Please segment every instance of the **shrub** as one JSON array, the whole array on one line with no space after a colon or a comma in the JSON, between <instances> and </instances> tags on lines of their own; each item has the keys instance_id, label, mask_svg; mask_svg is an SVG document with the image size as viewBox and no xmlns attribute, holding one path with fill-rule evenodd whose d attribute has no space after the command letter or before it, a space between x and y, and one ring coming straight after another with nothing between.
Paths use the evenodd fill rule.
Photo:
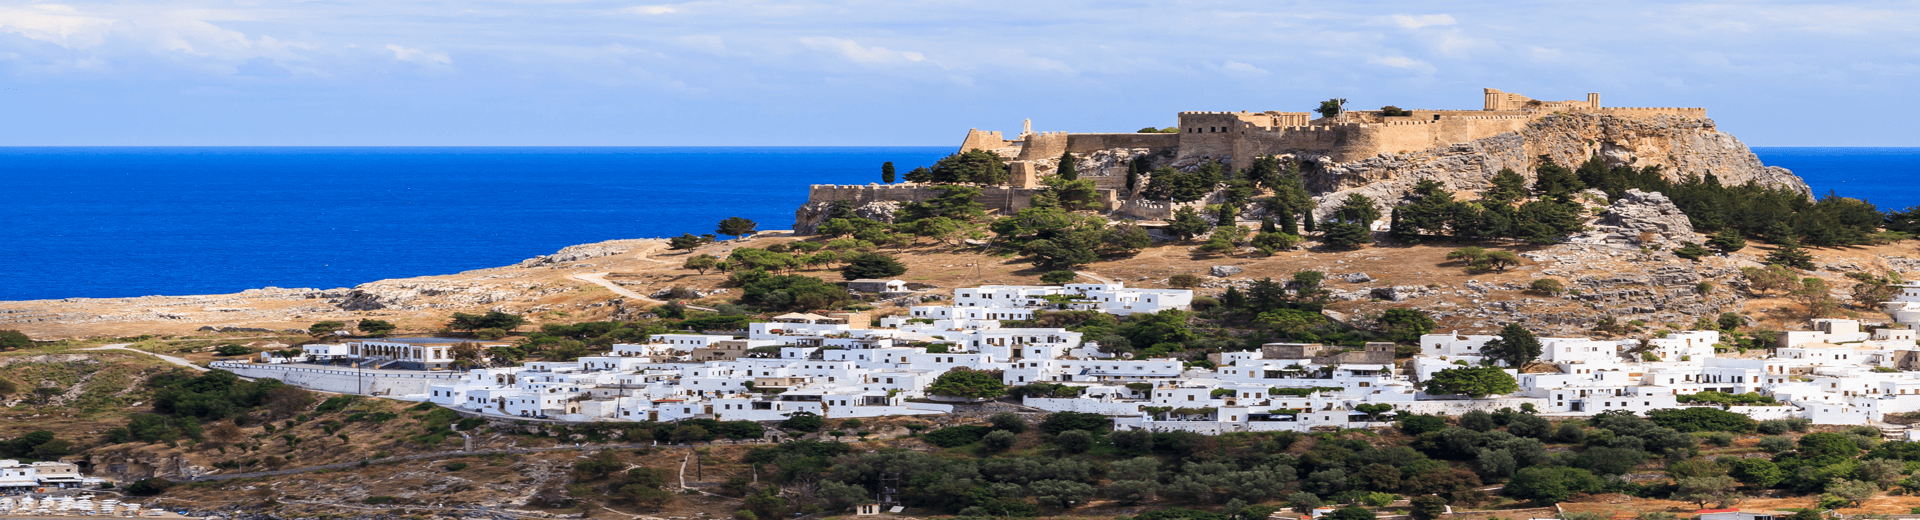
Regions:
<instances>
[{"instance_id":1,"label":"shrub","mask_svg":"<svg viewBox=\"0 0 1920 520\"><path fill-rule=\"evenodd\" d=\"M1529 289L1534 292L1554 296L1560 295L1565 292L1565 286L1560 280L1552 278L1544 278L1533 281L1529 286Z\"/></svg>"},{"instance_id":2,"label":"shrub","mask_svg":"<svg viewBox=\"0 0 1920 520\"><path fill-rule=\"evenodd\" d=\"M1055 435L1072 430L1081 430L1091 432L1096 432L1108 429L1111 425L1111 420L1104 415L1093 413L1069 412L1057 412L1047 416L1040 425L1041 430L1051 435Z\"/></svg>"},{"instance_id":3,"label":"shrub","mask_svg":"<svg viewBox=\"0 0 1920 520\"><path fill-rule=\"evenodd\" d=\"M981 444L987 449L993 451L1004 451L1011 448L1017 441L1017 435L1009 431L1003 430L995 430L981 437Z\"/></svg>"},{"instance_id":4,"label":"shrub","mask_svg":"<svg viewBox=\"0 0 1920 520\"><path fill-rule=\"evenodd\" d=\"M464 462L454 462L444 466L445 471L456 472L466 469L469 465Z\"/></svg>"},{"instance_id":5,"label":"shrub","mask_svg":"<svg viewBox=\"0 0 1920 520\"><path fill-rule=\"evenodd\" d=\"M1025 419L1019 415L1011 412L1003 412L992 415L989 420L993 429L1009 431L1017 434L1026 431L1028 425Z\"/></svg>"},{"instance_id":6,"label":"shrub","mask_svg":"<svg viewBox=\"0 0 1920 520\"><path fill-rule=\"evenodd\" d=\"M1717 431L1724 432L1753 432L1757 423L1747 415L1706 407L1689 407L1678 409L1660 409L1647 412L1648 419L1659 425L1683 432Z\"/></svg>"},{"instance_id":7,"label":"shrub","mask_svg":"<svg viewBox=\"0 0 1920 520\"><path fill-rule=\"evenodd\" d=\"M1177 288L1192 288L1198 286L1201 282L1199 277L1191 274L1180 274L1171 276L1168 281L1168 285Z\"/></svg>"},{"instance_id":8,"label":"shrub","mask_svg":"<svg viewBox=\"0 0 1920 520\"><path fill-rule=\"evenodd\" d=\"M928 443L945 448L950 448L962 446L978 442L989 432L993 431L991 427L966 425L937 429L926 433L921 437Z\"/></svg>"},{"instance_id":9,"label":"shrub","mask_svg":"<svg viewBox=\"0 0 1920 520\"><path fill-rule=\"evenodd\" d=\"M1071 282L1078 277L1076 272L1069 270L1057 270L1047 272L1041 275L1040 279L1043 283L1052 284L1063 284Z\"/></svg>"}]
</instances>

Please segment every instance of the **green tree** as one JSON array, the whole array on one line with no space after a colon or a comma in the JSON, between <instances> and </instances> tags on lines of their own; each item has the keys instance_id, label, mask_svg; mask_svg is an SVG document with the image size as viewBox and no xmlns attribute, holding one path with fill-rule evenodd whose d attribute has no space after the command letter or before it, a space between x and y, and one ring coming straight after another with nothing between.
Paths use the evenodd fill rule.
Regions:
<instances>
[{"instance_id":1,"label":"green tree","mask_svg":"<svg viewBox=\"0 0 1920 520\"><path fill-rule=\"evenodd\" d=\"M720 259L710 254L701 254L690 258L684 262L682 268L695 270L701 274L720 265Z\"/></svg>"},{"instance_id":2,"label":"green tree","mask_svg":"<svg viewBox=\"0 0 1920 520\"><path fill-rule=\"evenodd\" d=\"M1737 230L1729 228L1721 231L1712 236L1708 241L1707 245L1723 253L1730 253L1746 248L1746 242L1744 238Z\"/></svg>"},{"instance_id":3,"label":"green tree","mask_svg":"<svg viewBox=\"0 0 1920 520\"><path fill-rule=\"evenodd\" d=\"M387 321L375 319L361 319L356 326L357 330L366 335L374 337L381 337L387 335L396 329L395 325Z\"/></svg>"},{"instance_id":4,"label":"green tree","mask_svg":"<svg viewBox=\"0 0 1920 520\"><path fill-rule=\"evenodd\" d=\"M1543 353L1543 347L1535 334L1518 323L1508 323L1502 329L1498 339L1489 341L1481 349L1485 356L1500 361L1513 368L1520 368L1538 358Z\"/></svg>"},{"instance_id":5,"label":"green tree","mask_svg":"<svg viewBox=\"0 0 1920 520\"><path fill-rule=\"evenodd\" d=\"M1425 311L1411 308L1394 308L1383 312L1377 322L1377 328L1382 335L1389 340L1398 343L1417 343L1422 335L1432 332L1437 324Z\"/></svg>"},{"instance_id":6,"label":"green tree","mask_svg":"<svg viewBox=\"0 0 1920 520\"><path fill-rule=\"evenodd\" d=\"M893 184L896 179L896 170L894 164L890 161L883 163L881 176L883 184Z\"/></svg>"},{"instance_id":7,"label":"green tree","mask_svg":"<svg viewBox=\"0 0 1920 520\"><path fill-rule=\"evenodd\" d=\"M29 336L17 330L0 330L0 350L13 350L29 348L35 345Z\"/></svg>"},{"instance_id":8,"label":"green tree","mask_svg":"<svg viewBox=\"0 0 1920 520\"><path fill-rule=\"evenodd\" d=\"M1879 490L1874 484L1857 480L1838 479L1827 485L1826 492L1843 499L1852 507L1859 507L1862 502L1873 497Z\"/></svg>"},{"instance_id":9,"label":"green tree","mask_svg":"<svg viewBox=\"0 0 1920 520\"><path fill-rule=\"evenodd\" d=\"M730 217L719 222L717 230L718 234L733 236L737 239L746 235L753 234L756 230L757 225L754 221L740 217Z\"/></svg>"},{"instance_id":10,"label":"green tree","mask_svg":"<svg viewBox=\"0 0 1920 520\"><path fill-rule=\"evenodd\" d=\"M1466 395L1477 399L1490 395L1508 394L1519 390L1514 378L1499 368L1482 366L1446 369L1435 373L1427 383L1426 393L1437 395Z\"/></svg>"},{"instance_id":11,"label":"green tree","mask_svg":"<svg viewBox=\"0 0 1920 520\"><path fill-rule=\"evenodd\" d=\"M1564 200L1570 198L1572 194L1587 188L1574 172L1563 166L1557 164L1550 156L1541 155L1539 164L1535 168L1535 174L1534 192L1540 195Z\"/></svg>"},{"instance_id":12,"label":"green tree","mask_svg":"<svg viewBox=\"0 0 1920 520\"><path fill-rule=\"evenodd\" d=\"M1297 337L1326 322L1326 317L1319 313L1300 310L1282 308L1260 313L1256 319L1257 322L1285 335L1291 337Z\"/></svg>"},{"instance_id":13,"label":"green tree","mask_svg":"<svg viewBox=\"0 0 1920 520\"><path fill-rule=\"evenodd\" d=\"M1041 282L1049 284L1063 284L1071 282L1078 277L1076 272L1069 270L1058 270L1044 273L1041 276Z\"/></svg>"},{"instance_id":14,"label":"green tree","mask_svg":"<svg viewBox=\"0 0 1920 520\"><path fill-rule=\"evenodd\" d=\"M1780 239L1779 247L1767 256L1764 263L1783 266L1803 270L1813 270L1817 268L1813 261L1811 254L1802 249L1798 241L1790 236Z\"/></svg>"},{"instance_id":15,"label":"green tree","mask_svg":"<svg viewBox=\"0 0 1920 520\"><path fill-rule=\"evenodd\" d=\"M1005 184L1009 177L1009 171L1004 159L999 154L984 150L973 150L948 156L937 161L926 173L924 179L916 179L914 173L909 173L908 180L917 182L940 183L969 183L995 185Z\"/></svg>"},{"instance_id":16,"label":"green tree","mask_svg":"<svg viewBox=\"0 0 1920 520\"><path fill-rule=\"evenodd\" d=\"M1692 502L1703 508L1709 503L1726 503L1735 495L1734 489L1738 486L1736 480L1727 476L1700 476L1696 477L1681 478L1676 481L1677 489L1674 495L1674 499Z\"/></svg>"},{"instance_id":17,"label":"green tree","mask_svg":"<svg viewBox=\"0 0 1920 520\"><path fill-rule=\"evenodd\" d=\"M1483 194L1483 198L1490 202L1498 204L1511 204L1526 198L1527 194L1526 181L1521 175L1509 168L1502 168L1491 179L1492 186Z\"/></svg>"},{"instance_id":18,"label":"green tree","mask_svg":"<svg viewBox=\"0 0 1920 520\"><path fill-rule=\"evenodd\" d=\"M1531 500L1541 503L1552 503L1559 502L1576 493L1599 490L1604 484L1598 477L1583 469L1547 466L1532 466L1519 470L1506 486L1503 492L1508 496L1525 500Z\"/></svg>"},{"instance_id":19,"label":"green tree","mask_svg":"<svg viewBox=\"0 0 1920 520\"><path fill-rule=\"evenodd\" d=\"M1414 520L1438 520L1447 510L1447 500L1433 494L1411 498L1409 514Z\"/></svg>"},{"instance_id":20,"label":"green tree","mask_svg":"<svg viewBox=\"0 0 1920 520\"><path fill-rule=\"evenodd\" d=\"M908 270L906 266L890 256L878 253L860 253L846 259L846 265L841 268L840 272L847 280L868 279L883 279L902 275Z\"/></svg>"},{"instance_id":21,"label":"green tree","mask_svg":"<svg viewBox=\"0 0 1920 520\"><path fill-rule=\"evenodd\" d=\"M1205 234L1212 229L1210 224L1191 207L1183 207L1175 211L1172 219L1168 220L1167 232L1182 240L1187 240Z\"/></svg>"},{"instance_id":22,"label":"green tree","mask_svg":"<svg viewBox=\"0 0 1920 520\"><path fill-rule=\"evenodd\" d=\"M1084 430L1069 430L1056 436L1054 442L1064 452L1070 454L1082 454L1092 448L1094 441L1092 434Z\"/></svg>"},{"instance_id":23,"label":"green tree","mask_svg":"<svg viewBox=\"0 0 1920 520\"><path fill-rule=\"evenodd\" d=\"M1690 260L1697 260L1711 253L1699 244L1692 242L1684 242L1682 246L1674 250L1674 254L1679 257Z\"/></svg>"},{"instance_id":24,"label":"green tree","mask_svg":"<svg viewBox=\"0 0 1920 520\"><path fill-rule=\"evenodd\" d=\"M1729 464L1729 475L1742 483L1757 489L1771 488L1784 480L1785 474L1779 466L1772 461L1764 458L1737 458Z\"/></svg>"},{"instance_id":25,"label":"green tree","mask_svg":"<svg viewBox=\"0 0 1920 520\"><path fill-rule=\"evenodd\" d=\"M673 250L690 250L714 241L714 236L710 235L695 235L688 233L684 233L680 236L669 239L669 248Z\"/></svg>"},{"instance_id":26,"label":"green tree","mask_svg":"<svg viewBox=\"0 0 1920 520\"><path fill-rule=\"evenodd\" d=\"M1017 437L1014 433L1003 430L995 430L983 436L981 440L982 445L990 451L998 452L1007 450L1014 446L1017 441Z\"/></svg>"},{"instance_id":27,"label":"green tree","mask_svg":"<svg viewBox=\"0 0 1920 520\"><path fill-rule=\"evenodd\" d=\"M1079 178L1075 159L1071 152L1063 152L1058 162L1057 176L1062 179L1071 181Z\"/></svg>"},{"instance_id":28,"label":"green tree","mask_svg":"<svg viewBox=\"0 0 1920 520\"><path fill-rule=\"evenodd\" d=\"M1339 116L1344 110L1344 104L1348 101L1343 98L1330 98L1332 99L1320 102L1319 106L1314 110L1324 118L1334 118Z\"/></svg>"},{"instance_id":29,"label":"green tree","mask_svg":"<svg viewBox=\"0 0 1920 520\"><path fill-rule=\"evenodd\" d=\"M1327 520L1374 520L1377 518L1374 512L1363 507L1353 506L1343 508L1339 509L1323 517Z\"/></svg>"},{"instance_id":30,"label":"green tree","mask_svg":"<svg viewBox=\"0 0 1920 520\"><path fill-rule=\"evenodd\" d=\"M345 330L347 326L344 322L338 321L322 321L312 324L308 329L308 334L313 337L318 338L333 337L335 332Z\"/></svg>"},{"instance_id":31,"label":"green tree","mask_svg":"<svg viewBox=\"0 0 1920 520\"><path fill-rule=\"evenodd\" d=\"M927 389L927 393L942 396L972 399L990 399L1005 395L1007 391L1001 375L998 371L975 370L964 367L957 367L940 375Z\"/></svg>"}]
</instances>

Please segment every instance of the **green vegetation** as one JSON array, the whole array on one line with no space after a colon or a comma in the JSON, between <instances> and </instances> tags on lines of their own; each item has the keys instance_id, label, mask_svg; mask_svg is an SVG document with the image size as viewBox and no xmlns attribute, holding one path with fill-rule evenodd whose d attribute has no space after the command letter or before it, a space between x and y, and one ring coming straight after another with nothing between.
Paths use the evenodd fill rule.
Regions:
<instances>
[{"instance_id":1,"label":"green vegetation","mask_svg":"<svg viewBox=\"0 0 1920 520\"><path fill-rule=\"evenodd\" d=\"M16 330L0 330L0 350L15 350L34 347L34 342L27 335Z\"/></svg>"},{"instance_id":2,"label":"green vegetation","mask_svg":"<svg viewBox=\"0 0 1920 520\"><path fill-rule=\"evenodd\" d=\"M983 150L976 150L961 153L957 153L941 159L930 167L917 168L906 175L906 180L910 182L927 183L954 183L1005 184L1009 176L1009 171L1004 159L997 154Z\"/></svg>"},{"instance_id":3,"label":"green vegetation","mask_svg":"<svg viewBox=\"0 0 1920 520\"><path fill-rule=\"evenodd\" d=\"M719 221L717 229L717 234L733 236L737 238L755 233L758 225L754 221L740 217L731 217Z\"/></svg>"}]
</instances>

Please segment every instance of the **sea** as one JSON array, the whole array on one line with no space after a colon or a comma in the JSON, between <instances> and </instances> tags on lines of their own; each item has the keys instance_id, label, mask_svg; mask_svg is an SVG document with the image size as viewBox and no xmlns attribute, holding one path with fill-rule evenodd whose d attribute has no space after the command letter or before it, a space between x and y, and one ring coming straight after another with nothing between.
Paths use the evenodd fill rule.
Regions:
<instances>
[{"instance_id":1,"label":"sea","mask_svg":"<svg viewBox=\"0 0 1920 520\"><path fill-rule=\"evenodd\" d=\"M789 229L810 184L864 184L880 181L881 163L892 161L901 175L954 151L952 146L912 147L0 147L0 300L232 293L255 287L348 287L380 279L442 274L506 265L572 245L616 239L713 233L719 220L736 215L756 221L761 229ZM1867 199L1885 209L1919 205L1920 148L1754 148L1765 164L1787 167L1808 180L1817 193Z\"/></svg>"}]
</instances>

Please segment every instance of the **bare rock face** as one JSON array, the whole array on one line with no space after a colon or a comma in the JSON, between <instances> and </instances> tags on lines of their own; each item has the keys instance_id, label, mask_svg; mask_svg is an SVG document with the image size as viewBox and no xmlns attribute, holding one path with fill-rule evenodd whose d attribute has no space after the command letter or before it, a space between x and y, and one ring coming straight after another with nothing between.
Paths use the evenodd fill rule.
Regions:
<instances>
[{"instance_id":1,"label":"bare rock face","mask_svg":"<svg viewBox=\"0 0 1920 520\"><path fill-rule=\"evenodd\" d=\"M827 220L832 207L833 201L804 203L796 212L795 233L801 235L810 235L815 234L819 226ZM899 202L885 202L877 201L854 207L853 212L859 217L881 222L892 223L901 207Z\"/></svg>"},{"instance_id":2,"label":"bare rock face","mask_svg":"<svg viewBox=\"0 0 1920 520\"><path fill-rule=\"evenodd\" d=\"M553 254L536 257L522 261L518 266L525 268L553 265L566 265L589 259L620 254L628 251L627 247L602 243L571 246L564 248Z\"/></svg>"},{"instance_id":3,"label":"bare rock face","mask_svg":"<svg viewBox=\"0 0 1920 520\"><path fill-rule=\"evenodd\" d=\"M1530 123L1523 131L1409 153L1379 155L1339 164L1326 157L1307 155L1296 157L1312 165L1302 171L1309 189L1322 195L1316 197L1321 214L1329 212L1351 193L1366 195L1387 208L1405 200L1419 180L1432 179L1455 191L1481 191L1491 186L1490 180L1501 168L1510 168L1531 180L1533 163L1542 155L1571 168L1596 155L1612 164L1639 167L1658 166L1669 179L1713 175L1723 184L1735 185L1749 182L1812 193L1804 181L1785 168L1765 166L1738 138L1718 131L1711 119L1661 115L1644 119L1579 113L1548 116Z\"/></svg>"},{"instance_id":4,"label":"bare rock face","mask_svg":"<svg viewBox=\"0 0 1920 520\"><path fill-rule=\"evenodd\" d=\"M1678 244L1682 242L1700 243L1703 239L1695 233L1687 216L1662 193L1630 189L1610 205L1601 217L1588 224L1590 230L1570 238L1571 242L1600 244L1645 245L1652 243Z\"/></svg>"}]
</instances>

